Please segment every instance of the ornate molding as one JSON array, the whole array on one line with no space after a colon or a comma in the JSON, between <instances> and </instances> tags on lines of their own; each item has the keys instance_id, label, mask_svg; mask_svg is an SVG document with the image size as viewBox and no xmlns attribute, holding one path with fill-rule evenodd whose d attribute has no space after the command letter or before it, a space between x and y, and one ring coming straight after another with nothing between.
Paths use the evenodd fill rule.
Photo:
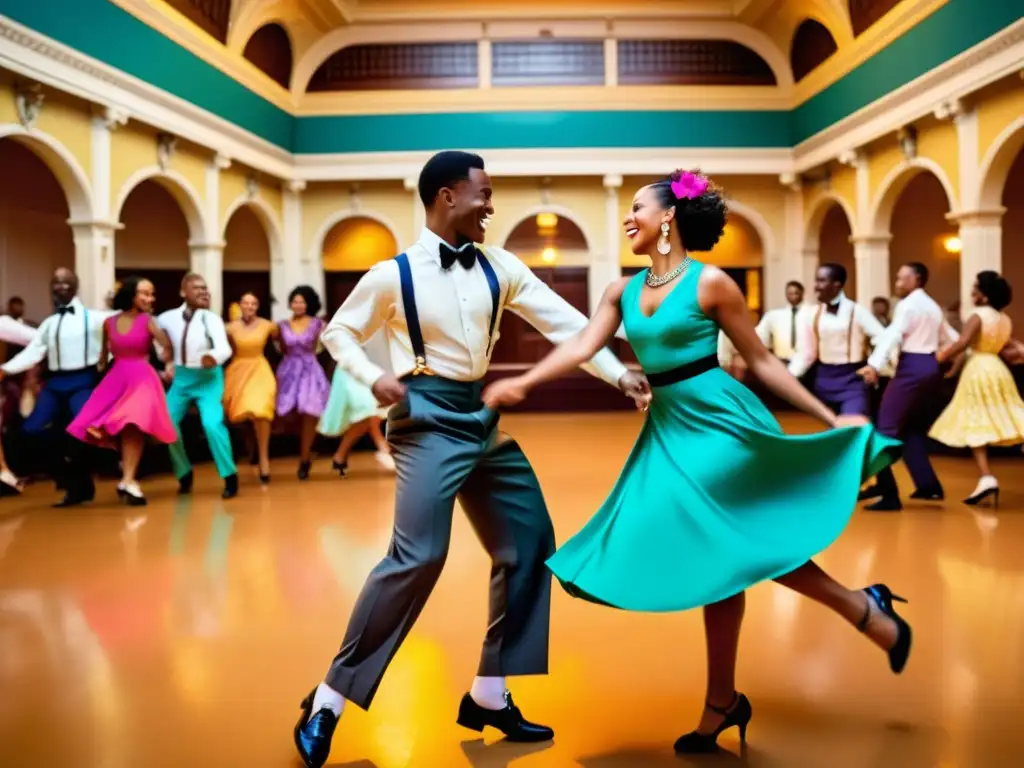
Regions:
<instances>
[{"instance_id":1,"label":"ornate molding","mask_svg":"<svg viewBox=\"0 0 1024 768\"><path fill-rule=\"evenodd\" d=\"M171 134L167 133L161 133L157 135L157 158L158 164L161 170L166 172L169 167L177 148L177 138Z\"/></svg>"},{"instance_id":2,"label":"ornate molding","mask_svg":"<svg viewBox=\"0 0 1024 768\"><path fill-rule=\"evenodd\" d=\"M917 152L918 146L917 142L918 134L917 130L913 125L909 125L902 128L897 132L896 137L899 143L901 151L907 161L913 161L917 156Z\"/></svg>"},{"instance_id":3,"label":"ornate molding","mask_svg":"<svg viewBox=\"0 0 1024 768\"><path fill-rule=\"evenodd\" d=\"M945 218L952 223L957 224L961 227L988 227L997 228L1001 227L1002 218L1006 212L1005 206L992 209L976 210L960 210L947 213Z\"/></svg>"},{"instance_id":4,"label":"ornate molding","mask_svg":"<svg viewBox=\"0 0 1024 768\"><path fill-rule=\"evenodd\" d=\"M959 99L952 99L941 102L934 110L933 114L935 118L941 121L957 119L967 112L967 108L963 100Z\"/></svg>"},{"instance_id":5,"label":"ornate molding","mask_svg":"<svg viewBox=\"0 0 1024 768\"><path fill-rule=\"evenodd\" d=\"M837 161L842 165L856 169L861 166L866 162L866 156L862 149L854 148L845 150L838 155Z\"/></svg>"},{"instance_id":6,"label":"ornate molding","mask_svg":"<svg viewBox=\"0 0 1024 768\"><path fill-rule=\"evenodd\" d=\"M259 181L258 174L254 172L247 175L245 183L246 195L249 200L252 200L256 198L259 192Z\"/></svg>"},{"instance_id":7,"label":"ornate molding","mask_svg":"<svg viewBox=\"0 0 1024 768\"><path fill-rule=\"evenodd\" d=\"M211 163L213 167L219 171L224 171L229 169L232 164L231 158L224 154L219 152L217 152L212 159Z\"/></svg>"},{"instance_id":8,"label":"ornate molding","mask_svg":"<svg viewBox=\"0 0 1024 768\"><path fill-rule=\"evenodd\" d=\"M126 125L131 117L128 111L117 107L97 105L94 109L93 114L93 118L96 123L109 131L113 131Z\"/></svg>"},{"instance_id":9,"label":"ornate molding","mask_svg":"<svg viewBox=\"0 0 1024 768\"><path fill-rule=\"evenodd\" d=\"M618 189L622 187L623 183L623 176L620 174L606 174L603 178L602 182L605 189L609 191L609 193L616 193Z\"/></svg>"},{"instance_id":10,"label":"ornate molding","mask_svg":"<svg viewBox=\"0 0 1024 768\"><path fill-rule=\"evenodd\" d=\"M798 192L802 190L803 186L803 178L798 174L787 172L779 175L779 184L791 192Z\"/></svg>"},{"instance_id":11,"label":"ornate molding","mask_svg":"<svg viewBox=\"0 0 1024 768\"><path fill-rule=\"evenodd\" d=\"M304 180L292 179L285 182L284 187L285 191L294 194L298 194L304 191L307 187L307 182Z\"/></svg>"}]
</instances>

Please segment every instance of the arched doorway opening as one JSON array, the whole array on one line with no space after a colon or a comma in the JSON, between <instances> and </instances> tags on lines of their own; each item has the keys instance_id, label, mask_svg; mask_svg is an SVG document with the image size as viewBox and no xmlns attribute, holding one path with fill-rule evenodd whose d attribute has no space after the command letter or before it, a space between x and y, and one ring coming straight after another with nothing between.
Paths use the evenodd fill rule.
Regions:
<instances>
[{"instance_id":1,"label":"arched doorway opening","mask_svg":"<svg viewBox=\"0 0 1024 768\"><path fill-rule=\"evenodd\" d=\"M272 255L271 237L264 219L265 212L251 204L246 203L238 206L229 216L224 233L223 273L222 280L224 315L226 320L230 318L232 304L236 304L244 293L253 293L260 302L259 316L270 319L272 315L272 300L280 300L284 297L272 297L270 271Z\"/></svg>"},{"instance_id":2,"label":"arched doorway opening","mask_svg":"<svg viewBox=\"0 0 1024 768\"><path fill-rule=\"evenodd\" d=\"M501 247L513 253L527 265L539 279L582 313L589 316L589 267L590 251L586 236L579 225L568 214L548 210L528 214L511 228ZM492 354L492 366L525 368L540 360L552 347L551 343L531 325L512 313L505 313L502 318L499 337Z\"/></svg>"},{"instance_id":3,"label":"arched doorway opening","mask_svg":"<svg viewBox=\"0 0 1024 768\"><path fill-rule=\"evenodd\" d=\"M928 268L930 275L927 291L946 312L951 323L959 329L960 303L960 244L957 227L945 218L950 211L949 197L940 179L928 170L914 175L898 194L893 207L890 229L892 236L890 247L890 287L900 266L908 262L921 262Z\"/></svg>"},{"instance_id":4,"label":"arched doorway opening","mask_svg":"<svg viewBox=\"0 0 1024 768\"><path fill-rule=\"evenodd\" d=\"M378 262L394 257L398 252L398 242L393 230L380 219L365 215L353 215L340 218L330 225L322 239L321 257L325 278L325 296L323 302L329 318L338 309L367 270Z\"/></svg>"},{"instance_id":5,"label":"arched doorway opening","mask_svg":"<svg viewBox=\"0 0 1024 768\"><path fill-rule=\"evenodd\" d=\"M120 221L123 226L115 235L115 277L119 281L133 275L145 277L153 283L156 293L155 314L180 305L180 282L190 268L191 258L190 248L191 230L188 219L179 202L162 179L147 178L132 188L125 198L120 210Z\"/></svg>"},{"instance_id":6,"label":"arched doorway opening","mask_svg":"<svg viewBox=\"0 0 1024 768\"><path fill-rule=\"evenodd\" d=\"M837 198L827 198L822 201L812 217L807 237L807 246L817 251L819 264L830 263L839 264L845 268L848 276L845 291L848 297L866 305L873 297L859 296L858 291L854 247L851 241L852 233L852 225L849 214L843 204ZM813 299L813 285L805 286L807 298Z\"/></svg>"},{"instance_id":7,"label":"arched doorway opening","mask_svg":"<svg viewBox=\"0 0 1024 768\"><path fill-rule=\"evenodd\" d=\"M61 182L41 156L34 151L32 143L3 136L0 140L0 165L8 179L18 181L0 186L0 284L3 288L0 297L0 311L5 311L7 300L14 295L24 299L27 319L37 324L52 312L49 284L53 271L60 267L75 269L75 249L73 233L68 221L71 215L68 199Z\"/></svg>"}]
</instances>

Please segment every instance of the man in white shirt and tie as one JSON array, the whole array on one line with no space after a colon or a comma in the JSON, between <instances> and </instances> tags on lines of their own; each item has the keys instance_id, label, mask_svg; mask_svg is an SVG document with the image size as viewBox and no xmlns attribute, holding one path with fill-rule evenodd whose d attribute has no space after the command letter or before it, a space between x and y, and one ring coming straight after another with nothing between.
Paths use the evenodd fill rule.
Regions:
<instances>
[{"instance_id":1,"label":"man in white shirt and tie","mask_svg":"<svg viewBox=\"0 0 1024 768\"><path fill-rule=\"evenodd\" d=\"M23 424L23 431L27 434L60 446L60 450L47 450L42 453L55 461L51 475L65 491L65 497L54 506L69 507L92 501L95 495L86 446L66 433L66 429L88 399L98 380L97 364L102 350L104 321L113 313L109 311L87 309L77 297L78 278L70 269L58 268L51 279L51 288L56 312L44 320L34 338L21 352L0 368L0 379L27 371L46 359L48 363L47 380L33 411Z\"/></svg>"},{"instance_id":2,"label":"man in white shirt and tie","mask_svg":"<svg viewBox=\"0 0 1024 768\"><path fill-rule=\"evenodd\" d=\"M804 286L799 281L790 281L786 286L786 298L788 306L769 310L763 315L755 330L762 342L776 357L787 363L792 359L798 340L798 317L805 294Z\"/></svg>"},{"instance_id":3,"label":"man in white shirt and tie","mask_svg":"<svg viewBox=\"0 0 1024 768\"><path fill-rule=\"evenodd\" d=\"M868 343L874 344L885 330L870 311L846 297L844 289L848 274L842 265L830 263L821 265L816 272L815 291L819 301L817 305L804 308L800 315L798 339L794 355L789 364L789 372L798 379L814 368L813 393L838 414L871 416L869 387L857 373L865 364Z\"/></svg>"},{"instance_id":4,"label":"man in white shirt and tie","mask_svg":"<svg viewBox=\"0 0 1024 768\"><path fill-rule=\"evenodd\" d=\"M939 347L949 345L959 337L946 321L944 310L924 291L930 273L925 265L915 262L901 266L895 279L895 293L901 300L896 307L891 324L880 337L866 366L858 373L873 386L897 345L901 351L895 373L883 396L877 419L878 432L904 442L904 459L916 488L911 498L933 501L944 499L943 489L931 465L928 454L927 431L930 425L921 422L920 404L927 392L941 383L941 373L935 354ZM887 468L877 475L876 484L861 492L861 499L880 498L866 509L876 511L899 511L902 506L897 485L891 469Z\"/></svg>"},{"instance_id":5,"label":"man in white shirt and tie","mask_svg":"<svg viewBox=\"0 0 1024 768\"><path fill-rule=\"evenodd\" d=\"M232 498L238 494L237 470L233 457L229 433L225 424L223 407L224 381L222 365L231 357L232 352L222 319L209 310L210 298L206 282L199 274L191 273L183 278L181 286L182 306L162 313L158 318L157 323L168 335L174 349L174 380L167 394L168 409L172 420L178 427L178 441L169 450L173 470L179 482L179 493L191 493L194 476L181 436L180 425L192 403L196 404L204 432L218 472L224 482L223 499Z\"/></svg>"},{"instance_id":6,"label":"man in white shirt and tie","mask_svg":"<svg viewBox=\"0 0 1024 768\"><path fill-rule=\"evenodd\" d=\"M424 165L418 190L427 210L426 225L417 242L398 258L377 264L363 277L322 334L322 343L349 373L372 389L381 404L397 403L389 412L387 430L398 471L394 535L387 555L370 575L355 606L344 641L323 682L304 700L294 739L306 766L321 766L328 758L331 738L346 700L368 709L385 670L422 609L442 569L448 549L454 501L457 497L492 559L490 615L476 679L460 705L457 722L478 732L488 725L502 730L509 741L534 742L552 739L552 729L525 721L506 689L505 675L546 674L551 577L544 564L554 550L554 533L537 478L518 444L497 430L498 414L484 407L479 396L505 308L523 317L556 344L583 329L588 319L552 291L512 254L498 248L478 249L493 212L491 183L480 157L464 152L441 152ZM590 361L590 372L629 393L638 392L643 378L630 372L606 349ZM361 344L383 326L395 375L388 374L369 361Z\"/></svg>"}]
</instances>

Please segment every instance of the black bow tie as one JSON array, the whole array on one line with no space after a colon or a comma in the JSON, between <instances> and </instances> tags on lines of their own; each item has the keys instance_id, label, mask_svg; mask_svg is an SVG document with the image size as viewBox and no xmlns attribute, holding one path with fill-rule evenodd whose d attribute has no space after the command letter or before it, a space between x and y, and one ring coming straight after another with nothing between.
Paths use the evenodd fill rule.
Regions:
<instances>
[{"instance_id":1,"label":"black bow tie","mask_svg":"<svg viewBox=\"0 0 1024 768\"><path fill-rule=\"evenodd\" d=\"M463 268L468 270L472 268L477 259L477 249L472 245L467 245L459 249L455 249L443 241L439 247L439 253L442 269L447 270L451 268L457 260Z\"/></svg>"},{"instance_id":2,"label":"black bow tie","mask_svg":"<svg viewBox=\"0 0 1024 768\"><path fill-rule=\"evenodd\" d=\"M58 314L62 315L69 314L75 314L75 306L64 306L57 309Z\"/></svg>"},{"instance_id":3,"label":"black bow tie","mask_svg":"<svg viewBox=\"0 0 1024 768\"><path fill-rule=\"evenodd\" d=\"M833 304L826 304L826 311L830 314L837 315L839 308L839 303Z\"/></svg>"}]
</instances>

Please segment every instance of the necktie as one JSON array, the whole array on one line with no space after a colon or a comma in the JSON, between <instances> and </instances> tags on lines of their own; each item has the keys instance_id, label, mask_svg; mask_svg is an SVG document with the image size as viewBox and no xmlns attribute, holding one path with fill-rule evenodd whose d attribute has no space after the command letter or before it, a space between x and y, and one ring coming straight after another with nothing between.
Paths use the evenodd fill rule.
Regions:
<instances>
[{"instance_id":1,"label":"necktie","mask_svg":"<svg viewBox=\"0 0 1024 768\"><path fill-rule=\"evenodd\" d=\"M183 312L183 316L185 323L181 343L181 365L184 366L187 364L187 336L190 324L195 316L195 313L187 309Z\"/></svg>"},{"instance_id":2,"label":"necktie","mask_svg":"<svg viewBox=\"0 0 1024 768\"><path fill-rule=\"evenodd\" d=\"M472 268L477 259L477 253L476 248L472 245L466 245L459 249L455 249L443 241L439 247L439 253L442 269L449 270L457 260L463 268L468 270Z\"/></svg>"},{"instance_id":3,"label":"necktie","mask_svg":"<svg viewBox=\"0 0 1024 768\"><path fill-rule=\"evenodd\" d=\"M839 309L839 302L834 304L830 304L826 305L826 310L829 314L836 315Z\"/></svg>"},{"instance_id":4,"label":"necktie","mask_svg":"<svg viewBox=\"0 0 1024 768\"><path fill-rule=\"evenodd\" d=\"M798 311L798 307L794 306L791 313L791 324L790 345L793 350L796 346L796 324Z\"/></svg>"}]
</instances>

